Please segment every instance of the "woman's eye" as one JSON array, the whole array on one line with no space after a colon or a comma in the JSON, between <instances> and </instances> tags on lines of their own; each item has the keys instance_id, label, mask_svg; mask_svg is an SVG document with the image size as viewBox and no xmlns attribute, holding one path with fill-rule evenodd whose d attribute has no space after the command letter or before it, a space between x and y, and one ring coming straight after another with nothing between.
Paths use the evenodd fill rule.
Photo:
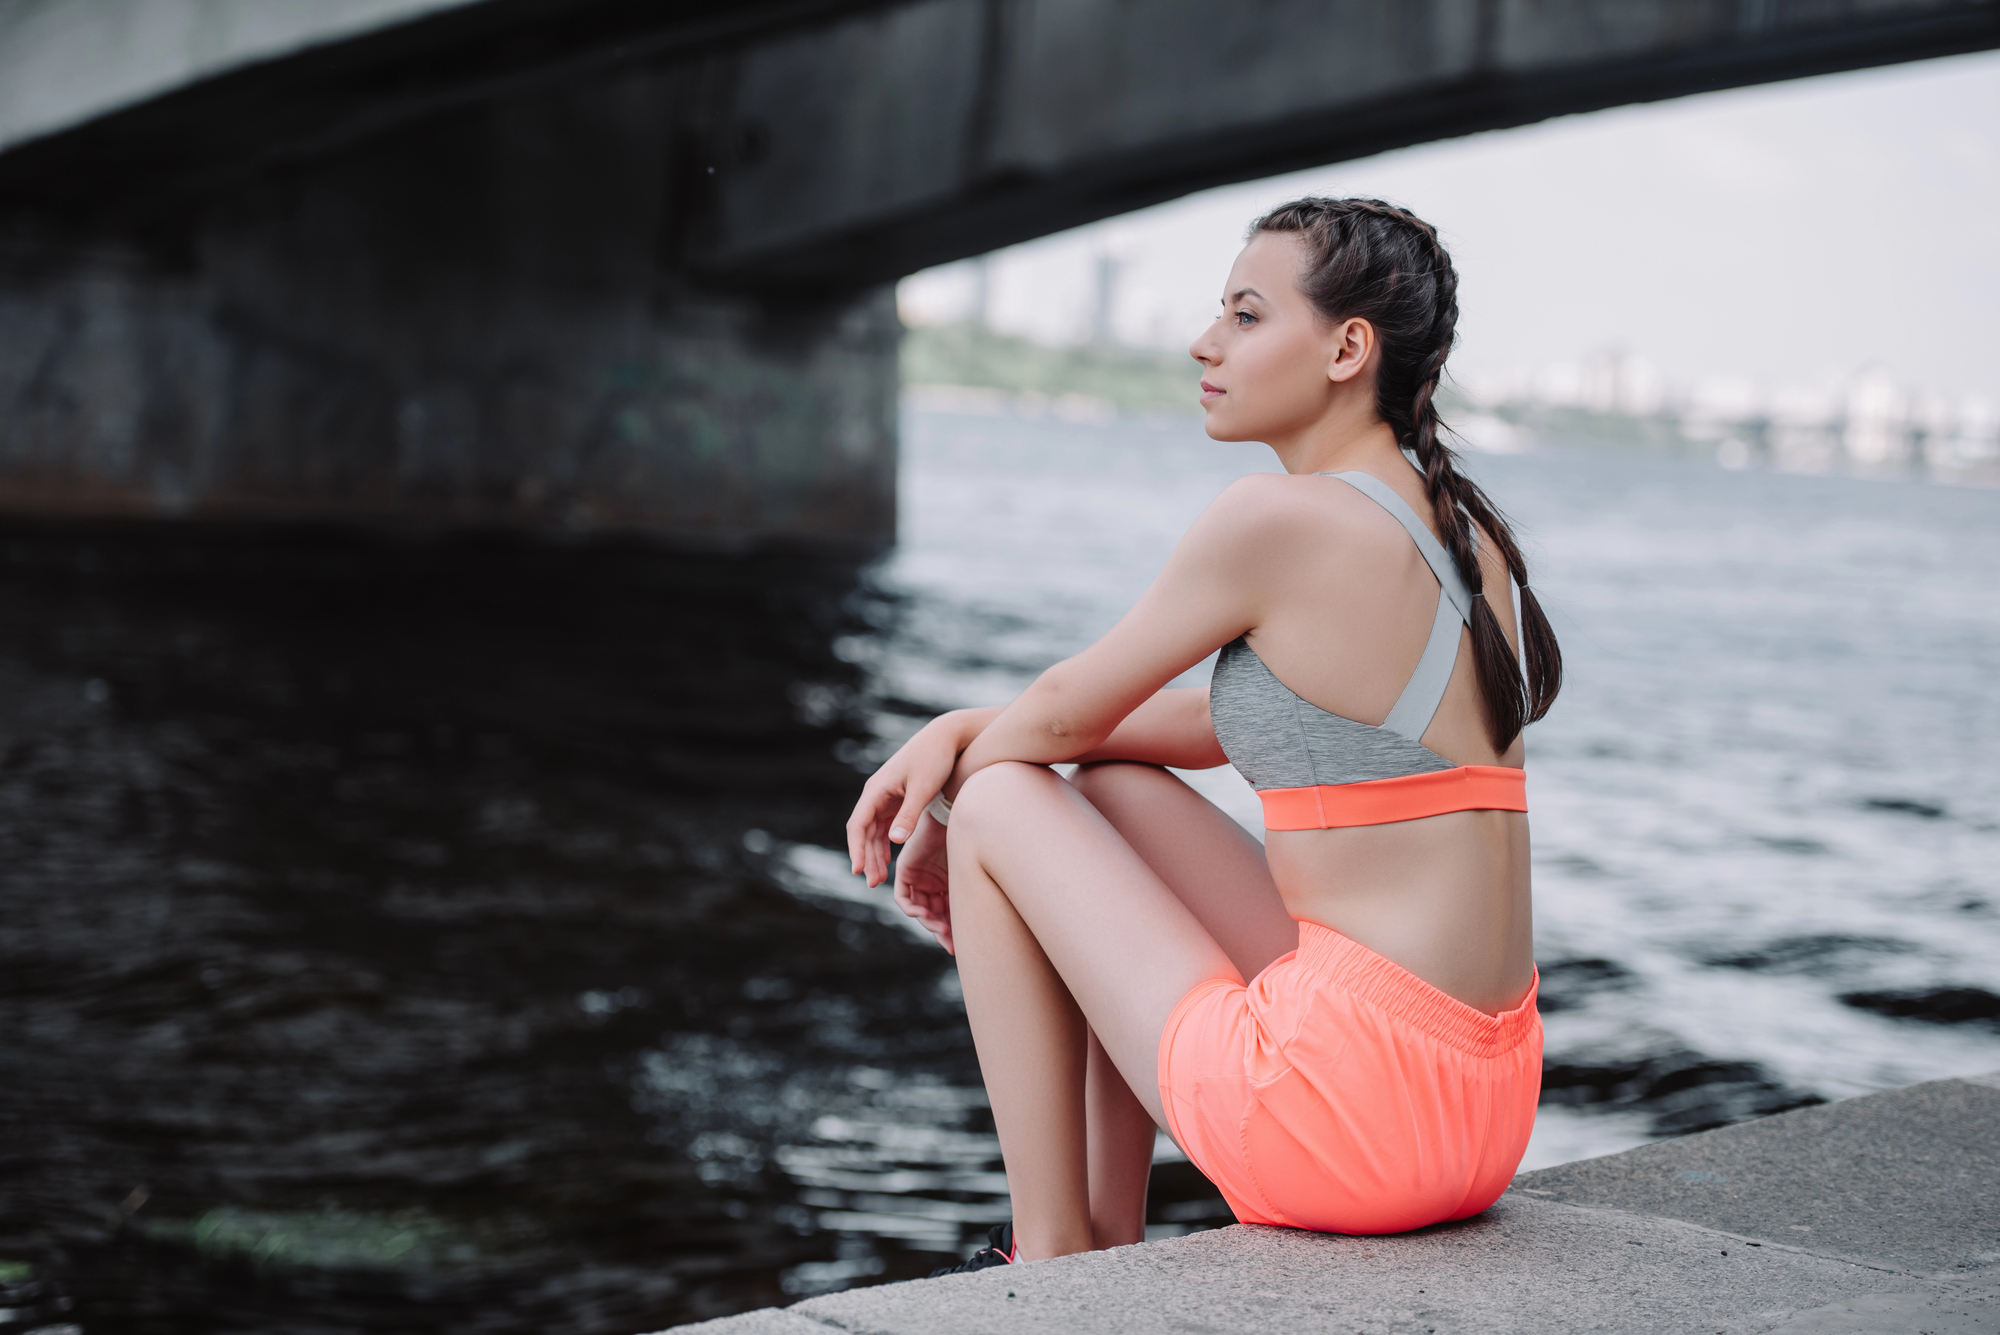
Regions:
<instances>
[{"instance_id":1,"label":"woman's eye","mask_svg":"<svg viewBox=\"0 0 2000 1335\"><path fill-rule=\"evenodd\" d=\"M1234 317L1236 323L1241 327L1246 327L1258 319L1255 315L1247 311L1237 311Z\"/></svg>"}]
</instances>

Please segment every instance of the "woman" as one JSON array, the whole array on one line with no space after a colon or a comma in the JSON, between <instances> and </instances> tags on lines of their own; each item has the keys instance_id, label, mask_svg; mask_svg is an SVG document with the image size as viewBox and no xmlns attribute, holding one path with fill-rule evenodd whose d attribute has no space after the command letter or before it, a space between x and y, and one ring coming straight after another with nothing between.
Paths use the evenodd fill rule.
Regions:
<instances>
[{"instance_id":1,"label":"woman","mask_svg":"<svg viewBox=\"0 0 2000 1335\"><path fill-rule=\"evenodd\" d=\"M1218 321L1193 344L1210 437L1267 442L1286 471L1239 478L1196 521L1149 592L1101 641L1047 670L1007 708L955 711L929 723L870 779L847 827L855 871L879 885L897 843L895 898L954 954L1007 1170L1015 1218L960 1270L1140 1241L1155 1123L1167 1130L1243 1221L1349 1233L1395 1232L1479 1213L1503 1192L1527 1144L1539 1091L1541 1032L1535 1008L1522 726L1546 713L1560 682L1560 656L1509 530L1442 441L1434 397L1455 334L1457 274L1429 224L1379 201L1306 198L1261 217L1229 275ZM1165 769L1228 762L1260 791L1268 834L1263 846ZM1210 690L1162 689L1220 646ZM1067 781L1048 766L1081 762Z\"/></svg>"}]
</instances>

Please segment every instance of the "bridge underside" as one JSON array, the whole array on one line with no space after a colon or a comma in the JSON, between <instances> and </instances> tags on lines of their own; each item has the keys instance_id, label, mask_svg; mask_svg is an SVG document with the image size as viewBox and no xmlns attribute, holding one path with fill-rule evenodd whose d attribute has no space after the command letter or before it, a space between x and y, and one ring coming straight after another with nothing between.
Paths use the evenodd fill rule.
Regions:
<instances>
[{"instance_id":1,"label":"bridge underside","mask_svg":"<svg viewBox=\"0 0 2000 1335\"><path fill-rule=\"evenodd\" d=\"M1273 0L1257 5L1156 0L920 0L906 4L743 3L719 18L701 6L628 0L489 0L223 74L0 151L0 509L19 514L231 515L642 530L719 540L792 533L875 541L893 534L897 325L887 284L901 274L1210 186L1610 104L2000 45L2000 0Z\"/></svg>"}]
</instances>

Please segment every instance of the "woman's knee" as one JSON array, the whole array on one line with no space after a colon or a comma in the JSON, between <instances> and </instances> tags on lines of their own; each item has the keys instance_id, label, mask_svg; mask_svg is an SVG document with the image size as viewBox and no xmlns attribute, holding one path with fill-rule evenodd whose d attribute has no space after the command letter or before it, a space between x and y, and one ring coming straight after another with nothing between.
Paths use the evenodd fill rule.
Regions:
<instances>
[{"instance_id":1,"label":"woman's knee","mask_svg":"<svg viewBox=\"0 0 2000 1335\"><path fill-rule=\"evenodd\" d=\"M1000 761L982 768L966 779L952 805L953 832L961 834L974 831L995 815L1061 780L1047 766L1019 761Z\"/></svg>"}]
</instances>

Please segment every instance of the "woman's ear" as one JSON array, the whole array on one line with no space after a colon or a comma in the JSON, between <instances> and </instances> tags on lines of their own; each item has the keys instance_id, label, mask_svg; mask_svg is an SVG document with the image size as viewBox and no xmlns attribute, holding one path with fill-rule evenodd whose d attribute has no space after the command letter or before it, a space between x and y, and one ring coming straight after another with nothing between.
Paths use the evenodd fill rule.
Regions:
<instances>
[{"instance_id":1,"label":"woman's ear","mask_svg":"<svg viewBox=\"0 0 2000 1335\"><path fill-rule=\"evenodd\" d=\"M1328 342L1327 376L1334 382L1346 381L1359 374L1368 361L1375 345L1375 334L1371 322L1359 317L1350 317L1333 327Z\"/></svg>"}]
</instances>

